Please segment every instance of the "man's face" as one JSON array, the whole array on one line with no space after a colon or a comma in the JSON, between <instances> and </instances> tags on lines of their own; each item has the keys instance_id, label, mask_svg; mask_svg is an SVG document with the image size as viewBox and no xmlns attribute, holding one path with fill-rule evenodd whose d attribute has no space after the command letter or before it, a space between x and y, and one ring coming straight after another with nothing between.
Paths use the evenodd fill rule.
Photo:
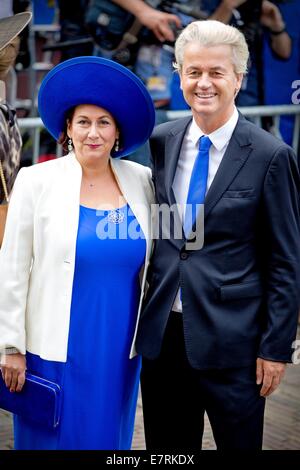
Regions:
<instances>
[{"instance_id":1,"label":"man's face","mask_svg":"<svg viewBox=\"0 0 300 470\"><path fill-rule=\"evenodd\" d=\"M181 85L185 99L191 108L196 121L201 125L201 121L209 124L210 126L213 122L213 127L217 128L221 126L231 117L234 107L234 98L241 85L243 74L235 74L232 58L232 53L231 46L227 45L222 45L207 47L202 46L196 43L191 43L185 46L183 64L182 69L180 73Z\"/></svg>"}]
</instances>

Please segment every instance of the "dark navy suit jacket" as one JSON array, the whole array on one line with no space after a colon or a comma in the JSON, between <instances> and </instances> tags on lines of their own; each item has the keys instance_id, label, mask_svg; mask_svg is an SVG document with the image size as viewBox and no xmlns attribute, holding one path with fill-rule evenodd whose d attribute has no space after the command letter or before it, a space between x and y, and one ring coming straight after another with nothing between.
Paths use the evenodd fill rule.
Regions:
<instances>
[{"instance_id":1,"label":"dark navy suit jacket","mask_svg":"<svg viewBox=\"0 0 300 470\"><path fill-rule=\"evenodd\" d=\"M137 351L148 359L155 359L159 354L166 325L179 285L182 291L183 325L187 357L192 367L198 369L241 367L253 363L258 356L266 359L285 362L291 360L292 343L296 335L300 287L299 275L300 265L300 220L299 197L300 184L299 171L294 152L289 146L248 121L240 115L231 139L205 200L204 243L202 249L187 251L185 239L157 239L148 273L149 286L140 320L136 344ZM150 142L153 161L153 178L158 203L172 205L175 201L172 185L182 143L190 118L185 118L162 124L156 128Z\"/></svg>"}]
</instances>

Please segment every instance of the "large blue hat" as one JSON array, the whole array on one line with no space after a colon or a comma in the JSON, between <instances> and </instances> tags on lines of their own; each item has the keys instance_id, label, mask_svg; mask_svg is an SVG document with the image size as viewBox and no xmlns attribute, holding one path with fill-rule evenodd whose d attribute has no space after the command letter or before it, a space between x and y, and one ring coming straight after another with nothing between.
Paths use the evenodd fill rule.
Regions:
<instances>
[{"instance_id":1,"label":"large blue hat","mask_svg":"<svg viewBox=\"0 0 300 470\"><path fill-rule=\"evenodd\" d=\"M155 120L155 112L152 100L142 81L133 73L123 66L111 60L93 56L83 56L74 58L61 63L52 69L45 77L40 87L38 99L38 107L41 118L45 126L52 136L57 140L65 128L66 114L69 109L79 104L92 104L102 107L112 114L120 130L120 151L112 153L114 157L121 157L131 153L147 141L153 129Z\"/></svg>"}]
</instances>

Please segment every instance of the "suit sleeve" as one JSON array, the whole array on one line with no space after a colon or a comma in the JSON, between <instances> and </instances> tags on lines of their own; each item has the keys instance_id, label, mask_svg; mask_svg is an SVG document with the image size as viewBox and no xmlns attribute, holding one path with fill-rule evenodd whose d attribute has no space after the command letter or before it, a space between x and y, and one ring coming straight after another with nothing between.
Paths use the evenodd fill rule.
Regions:
<instances>
[{"instance_id":1,"label":"suit sleeve","mask_svg":"<svg viewBox=\"0 0 300 470\"><path fill-rule=\"evenodd\" d=\"M300 224L299 193L300 187L299 172L295 156L289 147L281 147L274 155L265 178L263 202L264 212L264 229L266 233L262 234L266 241L265 245L267 252L268 263L266 268L267 316L264 320L265 329L262 336L258 355L265 359L277 361L290 362L293 350L292 344L296 336L297 323L299 308L300 278Z\"/></svg>"},{"instance_id":2,"label":"suit sleeve","mask_svg":"<svg viewBox=\"0 0 300 470\"><path fill-rule=\"evenodd\" d=\"M23 167L18 174L10 200L3 243L0 254L0 353L7 347L15 347L24 355L26 351L25 313L30 272L33 255L33 217L34 209L33 198L28 169Z\"/></svg>"}]
</instances>

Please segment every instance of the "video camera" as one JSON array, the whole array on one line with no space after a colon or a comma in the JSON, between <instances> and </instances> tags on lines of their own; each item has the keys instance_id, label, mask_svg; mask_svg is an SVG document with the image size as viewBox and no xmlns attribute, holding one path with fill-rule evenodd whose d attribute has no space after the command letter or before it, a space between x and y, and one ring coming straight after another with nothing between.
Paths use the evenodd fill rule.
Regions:
<instances>
[{"instance_id":1,"label":"video camera","mask_svg":"<svg viewBox=\"0 0 300 470\"><path fill-rule=\"evenodd\" d=\"M259 21L261 14L263 0L248 0L242 4L233 11L233 24L239 29L240 29L245 36L248 43L250 47L254 44L257 39L257 34L261 28L260 21ZM274 4L282 4L287 3L292 0L274 0Z\"/></svg>"},{"instance_id":2,"label":"video camera","mask_svg":"<svg viewBox=\"0 0 300 470\"><path fill-rule=\"evenodd\" d=\"M140 44L161 44L153 33L142 25L135 17L117 5L107 0L94 0L91 3L86 15L86 27L96 43L99 47L104 55L128 67L132 67L135 63L136 58ZM196 9L189 5L167 0L162 0L155 3L155 8L170 13L176 14L181 13L194 19L206 19L207 15L200 10ZM175 37L178 35L179 31L174 25L174 33ZM153 6L150 1L148 3Z\"/></svg>"}]
</instances>

